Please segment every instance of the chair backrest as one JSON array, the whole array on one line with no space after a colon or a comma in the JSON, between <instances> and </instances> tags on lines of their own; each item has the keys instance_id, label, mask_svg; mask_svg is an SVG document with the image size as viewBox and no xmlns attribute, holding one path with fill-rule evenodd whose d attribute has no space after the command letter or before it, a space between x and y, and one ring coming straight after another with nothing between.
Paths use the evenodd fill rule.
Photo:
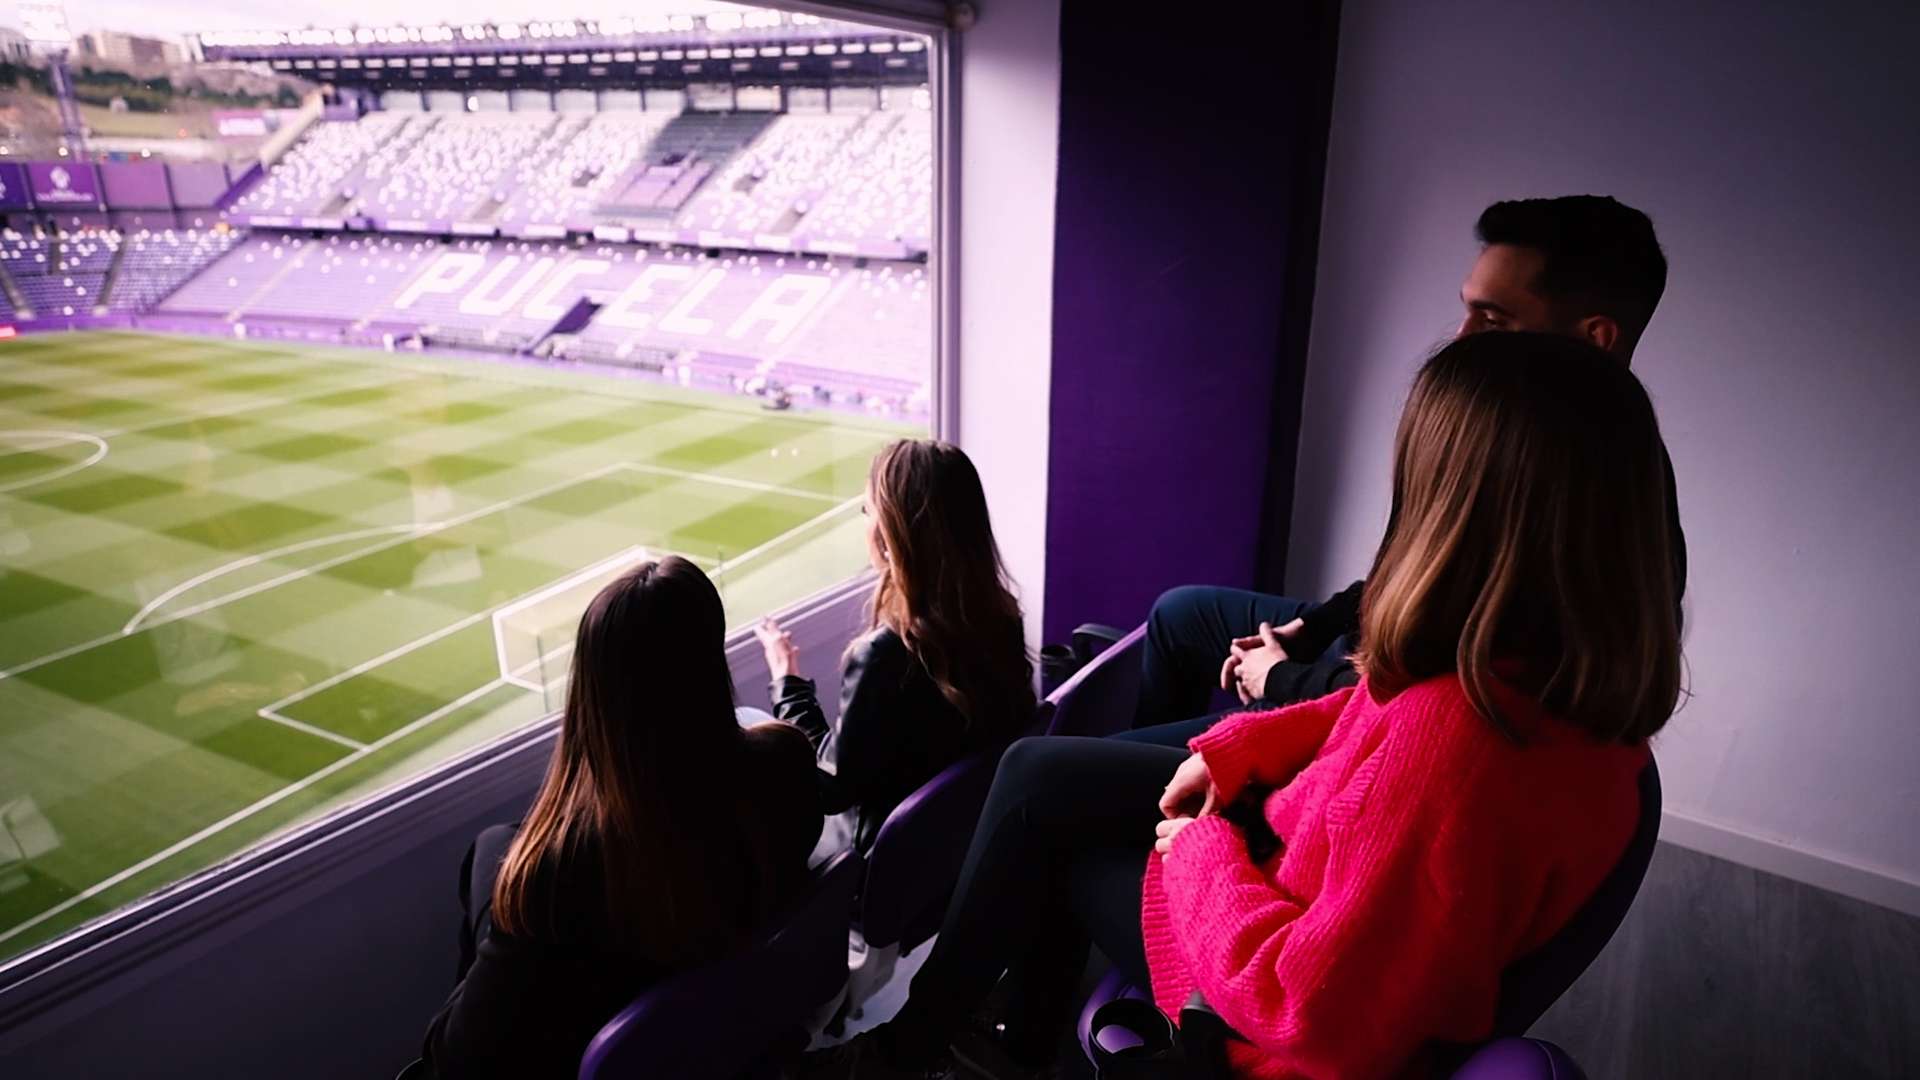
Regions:
<instances>
[{"instance_id":1,"label":"chair backrest","mask_svg":"<svg viewBox=\"0 0 1920 1080\"><path fill-rule=\"evenodd\" d=\"M903 953L937 933L996 769L999 751L975 753L942 771L895 807L882 825L867 855L868 870L861 894L857 924L869 947L899 946Z\"/></svg>"},{"instance_id":2,"label":"chair backrest","mask_svg":"<svg viewBox=\"0 0 1920 1080\"><path fill-rule=\"evenodd\" d=\"M1519 1038L1498 1039L1483 1046L1457 1070L1451 1074L1453 1080L1586 1080L1585 1074L1567 1053L1555 1044L1539 1040Z\"/></svg>"},{"instance_id":3,"label":"chair backrest","mask_svg":"<svg viewBox=\"0 0 1920 1080\"><path fill-rule=\"evenodd\" d=\"M1622 923L1639 890L1656 846L1662 810L1662 794L1657 766L1650 756L1638 778L1640 816L1633 836L1625 852L1594 893L1563 929L1541 948L1510 965L1503 974L1493 1036L1521 1036L1551 1007L1595 960Z\"/></svg>"},{"instance_id":4,"label":"chair backrest","mask_svg":"<svg viewBox=\"0 0 1920 1080\"><path fill-rule=\"evenodd\" d=\"M838 990L846 979L848 917L865 866L857 853L844 852L814 872L804 893L751 948L719 962L674 977L646 992L604 1026L584 1051L579 1080L620 1080L669 1076L681 1080L732 1080L753 1068L784 1036L802 1034L809 1016Z\"/></svg>"},{"instance_id":5,"label":"chair backrest","mask_svg":"<svg viewBox=\"0 0 1920 1080\"><path fill-rule=\"evenodd\" d=\"M1090 661L1049 695L1042 708L1051 712L1047 735L1107 736L1130 728L1138 706L1139 688L1146 627L1143 623Z\"/></svg>"}]
</instances>

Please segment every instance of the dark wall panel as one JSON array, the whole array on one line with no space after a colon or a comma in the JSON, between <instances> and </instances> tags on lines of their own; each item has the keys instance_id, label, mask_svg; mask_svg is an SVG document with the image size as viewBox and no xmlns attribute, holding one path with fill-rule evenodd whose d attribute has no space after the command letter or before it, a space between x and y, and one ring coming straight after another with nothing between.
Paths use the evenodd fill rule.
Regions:
<instances>
[{"instance_id":1,"label":"dark wall panel","mask_svg":"<svg viewBox=\"0 0 1920 1080\"><path fill-rule=\"evenodd\" d=\"M1046 636L1057 641L1080 621L1137 623L1160 590L1194 580L1243 586L1278 581L1290 503L1333 47L1334 4L1274 5L1235 10L1233 30L1195 42L1168 41L1166 21L1123 15L1112 5L1073 0L1064 7L1048 499ZM1205 55L1191 65L1170 58Z\"/></svg>"}]
</instances>

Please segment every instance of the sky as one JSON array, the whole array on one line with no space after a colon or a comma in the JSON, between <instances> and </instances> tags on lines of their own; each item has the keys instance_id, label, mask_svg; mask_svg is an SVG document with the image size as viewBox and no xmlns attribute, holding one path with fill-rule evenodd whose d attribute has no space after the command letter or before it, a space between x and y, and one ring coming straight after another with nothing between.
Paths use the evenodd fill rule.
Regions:
<instances>
[{"instance_id":1,"label":"sky","mask_svg":"<svg viewBox=\"0 0 1920 1080\"><path fill-rule=\"evenodd\" d=\"M743 6L711 0L408 0L402 5L389 0L67 0L68 23L73 33L106 29L174 37L211 30L292 29L310 26L335 27L354 25L423 25L428 23L518 21L571 17L586 18L643 14L699 14ZM0 0L0 26L20 27L22 23L16 0ZM404 18L394 18L398 10L405 10Z\"/></svg>"}]
</instances>

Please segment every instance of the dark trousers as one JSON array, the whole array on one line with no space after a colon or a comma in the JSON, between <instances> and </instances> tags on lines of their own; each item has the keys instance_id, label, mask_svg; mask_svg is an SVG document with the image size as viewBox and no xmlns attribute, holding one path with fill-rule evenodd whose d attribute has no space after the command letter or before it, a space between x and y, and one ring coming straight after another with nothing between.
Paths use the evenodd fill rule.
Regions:
<instances>
[{"instance_id":1,"label":"dark trousers","mask_svg":"<svg viewBox=\"0 0 1920 1080\"><path fill-rule=\"evenodd\" d=\"M1162 593L1150 611L1143 647L1141 690L1133 728L1142 729L1204 717L1205 723L1187 735L1197 734L1225 713L1213 711L1222 666L1235 639L1256 635L1261 621L1278 628L1314 609L1318 604L1244 590L1207 586L1184 586ZM1253 709L1273 708L1315 698L1357 681L1348 658L1353 642L1343 635L1315 657L1296 657L1275 666L1268 674L1263 698L1243 707ZM1156 739L1171 744L1171 734Z\"/></svg>"},{"instance_id":2,"label":"dark trousers","mask_svg":"<svg viewBox=\"0 0 1920 1080\"><path fill-rule=\"evenodd\" d=\"M1101 739L1056 737L1020 739L1003 756L934 948L912 983L908 1002L884 1032L900 1064L922 1064L940 1054L1005 972L1010 981L1007 1014L1009 1049L1021 1059L1045 1060L1075 1009L1074 992L1092 944L1140 986L1149 981L1140 926L1141 879L1154 842L1159 797L1186 752L1157 746Z\"/></svg>"}]
</instances>

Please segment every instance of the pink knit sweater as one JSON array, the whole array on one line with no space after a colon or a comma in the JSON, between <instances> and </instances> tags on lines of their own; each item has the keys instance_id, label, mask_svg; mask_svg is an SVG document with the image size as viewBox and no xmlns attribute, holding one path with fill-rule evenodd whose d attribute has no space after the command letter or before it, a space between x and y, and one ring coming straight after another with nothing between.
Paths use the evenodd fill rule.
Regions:
<instances>
[{"instance_id":1,"label":"pink knit sweater","mask_svg":"<svg viewBox=\"0 0 1920 1080\"><path fill-rule=\"evenodd\" d=\"M1156 1002L1174 1016L1195 990L1251 1043L1234 1047L1236 1074L1260 1078L1362 1078L1424 1074L1423 1044L1436 1040L1471 1042L1490 1033L1500 974L1510 962L1540 946L1567 922L1623 854L1639 817L1636 780L1647 748L1599 744L1516 693L1501 695L1502 714L1527 736L1527 746L1514 745L1474 712L1456 676L1416 684L1385 704L1372 700L1367 684L1288 709L1234 716L1193 741L1226 802L1253 786L1284 849L1262 865L1251 862L1239 829L1215 815L1185 827L1166 858L1151 856L1143 890L1143 929Z\"/></svg>"}]
</instances>

